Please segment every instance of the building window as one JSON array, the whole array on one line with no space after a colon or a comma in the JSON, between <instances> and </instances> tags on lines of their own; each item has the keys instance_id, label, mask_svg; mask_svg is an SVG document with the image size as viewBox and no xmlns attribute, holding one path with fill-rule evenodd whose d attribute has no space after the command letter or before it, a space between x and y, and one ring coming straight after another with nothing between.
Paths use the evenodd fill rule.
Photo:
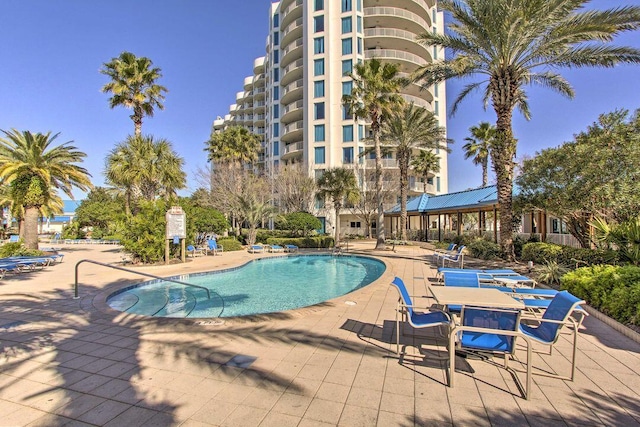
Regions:
<instances>
[{"instance_id":1,"label":"building window","mask_svg":"<svg viewBox=\"0 0 640 427\"><path fill-rule=\"evenodd\" d=\"M357 24L357 31L358 33L362 33L363 31L363 21L361 16L357 16L356 18Z\"/></svg>"},{"instance_id":2,"label":"building window","mask_svg":"<svg viewBox=\"0 0 640 427\"><path fill-rule=\"evenodd\" d=\"M322 81L315 81L314 84L314 96L315 98L324 97L325 95L325 84L324 80L320 80Z\"/></svg>"},{"instance_id":3,"label":"building window","mask_svg":"<svg viewBox=\"0 0 640 427\"><path fill-rule=\"evenodd\" d=\"M433 51L433 59L436 60L438 59L438 47L436 46L434 46Z\"/></svg>"},{"instance_id":4,"label":"building window","mask_svg":"<svg viewBox=\"0 0 640 427\"><path fill-rule=\"evenodd\" d=\"M342 25L342 33L344 34L353 32L352 31L352 17L345 17L341 19Z\"/></svg>"},{"instance_id":5,"label":"building window","mask_svg":"<svg viewBox=\"0 0 640 427\"><path fill-rule=\"evenodd\" d=\"M279 68L274 68L273 71L273 80L274 82L278 82L279 80Z\"/></svg>"},{"instance_id":6,"label":"building window","mask_svg":"<svg viewBox=\"0 0 640 427\"><path fill-rule=\"evenodd\" d=\"M325 208L325 203L324 199L323 199L316 197L315 206L316 209L321 209ZM318 172L320 172L320 176L321 175L324 173L324 169L320 171L316 171L316 175L318 175ZM322 218L321 223L322 221L323 223L323 225L322 229L324 232L324 222L323 222L324 218ZM320 179L317 176L316 181L318 179Z\"/></svg>"},{"instance_id":7,"label":"building window","mask_svg":"<svg viewBox=\"0 0 640 427\"><path fill-rule=\"evenodd\" d=\"M357 39L357 52L358 54L362 54L363 50L363 39L359 37Z\"/></svg>"},{"instance_id":8,"label":"building window","mask_svg":"<svg viewBox=\"0 0 640 427\"><path fill-rule=\"evenodd\" d=\"M364 139L365 139L364 131L365 129L364 125L358 125L358 140L360 141Z\"/></svg>"},{"instance_id":9,"label":"building window","mask_svg":"<svg viewBox=\"0 0 640 427\"><path fill-rule=\"evenodd\" d=\"M362 164L364 163L364 154L363 156L364 151L364 147L359 147L358 150L359 163Z\"/></svg>"},{"instance_id":10,"label":"building window","mask_svg":"<svg viewBox=\"0 0 640 427\"><path fill-rule=\"evenodd\" d=\"M273 42L274 46L278 46L279 44L279 32L277 31L275 31L273 35Z\"/></svg>"},{"instance_id":11,"label":"building window","mask_svg":"<svg viewBox=\"0 0 640 427\"><path fill-rule=\"evenodd\" d=\"M345 75L346 75L352 72L353 65L353 61L350 59L348 60L343 60L342 63L342 74Z\"/></svg>"},{"instance_id":12,"label":"building window","mask_svg":"<svg viewBox=\"0 0 640 427\"><path fill-rule=\"evenodd\" d=\"M279 123L274 123L273 126L273 137L279 137Z\"/></svg>"},{"instance_id":13,"label":"building window","mask_svg":"<svg viewBox=\"0 0 640 427\"><path fill-rule=\"evenodd\" d=\"M323 169L316 169L314 172L315 181L316 180L321 179L324 174L325 170Z\"/></svg>"},{"instance_id":14,"label":"building window","mask_svg":"<svg viewBox=\"0 0 640 427\"><path fill-rule=\"evenodd\" d=\"M439 85L437 84L435 84L434 87L434 96L437 97L438 97L438 89Z\"/></svg>"},{"instance_id":15,"label":"building window","mask_svg":"<svg viewBox=\"0 0 640 427\"><path fill-rule=\"evenodd\" d=\"M352 10L352 0L341 0L342 2L342 12L348 12Z\"/></svg>"},{"instance_id":16,"label":"building window","mask_svg":"<svg viewBox=\"0 0 640 427\"><path fill-rule=\"evenodd\" d=\"M274 64L278 64L279 62L279 50L274 50L273 53L273 60Z\"/></svg>"},{"instance_id":17,"label":"building window","mask_svg":"<svg viewBox=\"0 0 640 427\"><path fill-rule=\"evenodd\" d=\"M342 108L343 110L343 120L352 120L353 118L353 116L351 112L349 107L345 105L344 104Z\"/></svg>"},{"instance_id":18,"label":"building window","mask_svg":"<svg viewBox=\"0 0 640 427\"><path fill-rule=\"evenodd\" d=\"M316 142L324 142L325 140L325 125L315 125L314 128L315 137L314 140Z\"/></svg>"},{"instance_id":19,"label":"building window","mask_svg":"<svg viewBox=\"0 0 640 427\"><path fill-rule=\"evenodd\" d=\"M362 0L357 0L357 10L358 12L362 12Z\"/></svg>"},{"instance_id":20,"label":"building window","mask_svg":"<svg viewBox=\"0 0 640 427\"><path fill-rule=\"evenodd\" d=\"M438 177L440 176L436 177L436 191L438 192L442 191L440 189L440 177Z\"/></svg>"},{"instance_id":21,"label":"building window","mask_svg":"<svg viewBox=\"0 0 640 427\"><path fill-rule=\"evenodd\" d=\"M273 91L273 100L279 100L279 86L274 86Z\"/></svg>"},{"instance_id":22,"label":"building window","mask_svg":"<svg viewBox=\"0 0 640 427\"><path fill-rule=\"evenodd\" d=\"M343 164L352 164L354 163L354 159L353 155L354 151L352 146L347 148L343 148Z\"/></svg>"},{"instance_id":23,"label":"building window","mask_svg":"<svg viewBox=\"0 0 640 427\"><path fill-rule=\"evenodd\" d=\"M324 102L319 102L321 103L315 103L314 106L314 118L317 120L324 119L325 117L325 106Z\"/></svg>"},{"instance_id":24,"label":"building window","mask_svg":"<svg viewBox=\"0 0 640 427\"><path fill-rule=\"evenodd\" d=\"M279 117L279 104L274 104L272 108L273 113L272 115L274 119L278 119Z\"/></svg>"},{"instance_id":25,"label":"building window","mask_svg":"<svg viewBox=\"0 0 640 427\"><path fill-rule=\"evenodd\" d=\"M318 38L314 38L314 54L320 54L324 53L324 37L316 37Z\"/></svg>"},{"instance_id":26,"label":"building window","mask_svg":"<svg viewBox=\"0 0 640 427\"><path fill-rule=\"evenodd\" d=\"M315 0L314 7L314 11L320 11L324 9L324 0Z\"/></svg>"},{"instance_id":27,"label":"building window","mask_svg":"<svg viewBox=\"0 0 640 427\"><path fill-rule=\"evenodd\" d=\"M343 126L343 142L352 142L353 140L353 125L347 125Z\"/></svg>"},{"instance_id":28,"label":"building window","mask_svg":"<svg viewBox=\"0 0 640 427\"><path fill-rule=\"evenodd\" d=\"M428 179L427 177L427 184L432 185L433 185L433 177L429 177Z\"/></svg>"},{"instance_id":29,"label":"building window","mask_svg":"<svg viewBox=\"0 0 640 427\"><path fill-rule=\"evenodd\" d=\"M359 221L351 221L350 223L350 227L353 228L361 228L361 222Z\"/></svg>"},{"instance_id":30,"label":"building window","mask_svg":"<svg viewBox=\"0 0 640 427\"><path fill-rule=\"evenodd\" d=\"M345 95L351 95L353 86L353 81L348 81L346 82L342 82L342 94Z\"/></svg>"},{"instance_id":31,"label":"building window","mask_svg":"<svg viewBox=\"0 0 640 427\"><path fill-rule=\"evenodd\" d=\"M347 55L352 54L352 39L350 38L346 38L348 39L342 39L342 55Z\"/></svg>"},{"instance_id":32,"label":"building window","mask_svg":"<svg viewBox=\"0 0 640 427\"><path fill-rule=\"evenodd\" d=\"M437 115L439 114L439 101L434 101L434 114Z\"/></svg>"},{"instance_id":33,"label":"building window","mask_svg":"<svg viewBox=\"0 0 640 427\"><path fill-rule=\"evenodd\" d=\"M435 8L432 11L432 22L434 25L437 21L437 12Z\"/></svg>"},{"instance_id":34,"label":"building window","mask_svg":"<svg viewBox=\"0 0 640 427\"><path fill-rule=\"evenodd\" d=\"M277 13L273 15L273 27L278 27L279 25L279 13L278 15Z\"/></svg>"},{"instance_id":35,"label":"building window","mask_svg":"<svg viewBox=\"0 0 640 427\"><path fill-rule=\"evenodd\" d=\"M314 75L317 76L324 75L324 59L316 59L318 60L314 60Z\"/></svg>"},{"instance_id":36,"label":"building window","mask_svg":"<svg viewBox=\"0 0 640 427\"><path fill-rule=\"evenodd\" d=\"M314 150L314 160L315 164L324 164L325 162L325 147L316 147Z\"/></svg>"},{"instance_id":37,"label":"building window","mask_svg":"<svg viewBox=\"0 0 640 427\"><path fill-rule=\"evenodd\" d=\"M325 16L322 15L314 17L314 32L323 32L324 30L324 17Z\"/></svg>"},{"instance_id":38,"label":"building window","mask_svg":"<svg viewBox=\"0 0 640 427\"><path fill-rule=\"evenodd\" d=\"M279 156L279 146L281 145L277 141L273 143L273 155L275 156Z\"/></svg>"}]
</instances>

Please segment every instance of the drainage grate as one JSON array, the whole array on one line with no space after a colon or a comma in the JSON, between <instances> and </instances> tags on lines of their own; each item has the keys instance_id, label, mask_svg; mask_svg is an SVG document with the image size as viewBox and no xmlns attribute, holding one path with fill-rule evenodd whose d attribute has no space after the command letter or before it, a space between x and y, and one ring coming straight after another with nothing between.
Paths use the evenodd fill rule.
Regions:
<instances>
[{"instance_id":1,"label":"drainage grate","mask_svg":"<svg viewBox=\"0 0 640 427\"><path fill-rule=\"evenodd\" d=\"M15 322L8 323L0 326L0 329L8 330L8 329L22 325L28 323L24 321L13 321Z\"/></svg>"},{"instance_id":2,"label":"drainage grate","mask_svg":"<svg viewBox=\"0 0 640 427\"><path fill-rule=\"evenodd\" d=\"M236 355L223 365L231 367L248 368L258 358L256 357L245 355Z\"/></svg>"}]
</instances>

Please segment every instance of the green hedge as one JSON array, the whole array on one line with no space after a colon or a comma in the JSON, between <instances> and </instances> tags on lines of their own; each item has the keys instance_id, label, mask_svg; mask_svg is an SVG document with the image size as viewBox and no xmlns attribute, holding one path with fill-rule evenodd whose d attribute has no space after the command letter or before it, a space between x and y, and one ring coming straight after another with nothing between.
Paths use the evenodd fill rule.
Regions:
<instances>
[{"instance_id":1,"label":"green hedge","mask_svg":"<svg viewBox=\"0 0 640 427\"><path fill-rule=\"evenodd\" d=\"M225 252L235 251L239 251L244 249L241 243L236 239L232 237L227 237L223 238L220 238L217 240L217 244L222 246Z\"/></svg>"},{"instance_id":2,"label":"green hedge","mask_svg":"<svg viewBox=\"0 0 640 427\"><path fill-rule=\"evenodd\" d=\"M617 262L617 253L611 250L607 250L579 248L558 245L549 243L538 242L536 243L528 243L523 246L521 260L524 261L532 261L537 264L542 264L552 260L569 266L579 264L595 265L602 264L611 264Z\"/></svg>"},{"instance_id":3,"label":"green hedge","mask_svg":"<svg viewBox=\"0 0 640 427\"><path fill-rule=\"evenodd\" d=\"M561 280L562 288L587 301L590 305L624 324L640 325L640 267L630 265L625 266L597 265L577 269L564 275Z\"/></svg>"},{"instance_id":4,"label":"green hedge","mask_svg":"<svg viewBox=\"0 0 640 427\"><path fill-rule=\"evenodd\" d=\"M271 237L267 239L266 243L272 245L295 245L301 248L330 248L334 246L334 238L327 236L320 236L316 237L310 237L288 238L283 238Z\"/></svg>"},{"instance_id":5,"label":"green hedge","mask_svg":"<svg viewBox=\"0 0 640 427\"><path fill-rule=\"evenodd\" d=\"M486 260L490 260L500 258L502 253L500 246L497 243L491 242L481 238L476 238L476 239L468 243L467 248L466 248L472 257Z\"/></svg>"}]
</instances>

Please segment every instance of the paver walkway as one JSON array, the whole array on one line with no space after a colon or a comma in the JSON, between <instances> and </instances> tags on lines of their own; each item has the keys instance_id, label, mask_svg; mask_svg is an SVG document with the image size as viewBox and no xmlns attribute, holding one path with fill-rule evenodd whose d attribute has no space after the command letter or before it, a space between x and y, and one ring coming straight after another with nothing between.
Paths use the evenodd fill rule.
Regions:
<instances>
[{"instance_id":1,"label":"paver walkway","mask_svg":"<svg viewBox=\"0 0 640 427\"><path fill-rule=\"evenodd\" d=\"M383 253L388 269L379 281L361 290L314 307L283 313L214 322L147 318L109 311L103 306L106 293L138 277L91 264L80 265L80 300L73 300L74 263L85 258L111 263L121 259L114 247L73 245L65 248L65 262L39 272L0 281L0 426L106 425L111 426L294 426L557 425L640 425L640 346L593 318L587 318L580 339L575 382L535 376L531 400L523 400L511 375L499 366L486 361L458 359L455 388L446 387L445 367L431 357L437 349L422 338L403 338L410 355L401 359L395 356L394 315L397 293L389 284L394 275L402 277L415 295L426 295L426 285L435 273L426 261L427 251L414 246L396 247L396 253ZM239 265L256 257L270 255L225 252L222 256L200 257L184 265L139 268L145 272L165 276ZM565 337L551 356L535 357L535 365L564 373L568 368L569 341ZM375 255L373 242L357 242L356 249Z\"/></svg>"}]
</instances>

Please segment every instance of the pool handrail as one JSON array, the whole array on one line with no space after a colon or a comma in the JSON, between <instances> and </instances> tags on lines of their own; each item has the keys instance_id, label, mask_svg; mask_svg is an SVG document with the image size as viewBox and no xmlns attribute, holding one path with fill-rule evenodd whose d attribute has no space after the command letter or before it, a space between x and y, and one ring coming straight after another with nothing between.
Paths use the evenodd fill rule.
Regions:
<instances>
[{"instance_id":1,"label":"pool handrail","mask_svg":"<svg viewBox=\"0 0 640 427\"><path fill-rule=\"evenodd\" d=\"M74 300L79 298L78 281L78 268L80 264L86 262L123 271L148 277L159 280L173 282L185 286L200 288L206 291L208 299L211 299L210 290L203 286L192 284L169 278L166 278L147 273L142 272L93 260L87 259L82 259L76 263L75 268ZM213 292L222 300L222 310L218 316L219 317L224 311L224 300L220 294Z\"/></svg>"}]
</instances>

